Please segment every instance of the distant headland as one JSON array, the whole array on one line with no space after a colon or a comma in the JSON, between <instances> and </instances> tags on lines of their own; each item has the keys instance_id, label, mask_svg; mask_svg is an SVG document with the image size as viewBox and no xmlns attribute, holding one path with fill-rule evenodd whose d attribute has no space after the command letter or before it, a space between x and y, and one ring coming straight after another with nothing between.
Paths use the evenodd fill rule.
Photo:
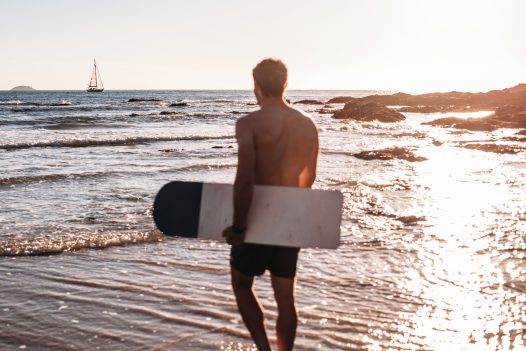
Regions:
<instances>
[{"instance_id":1,"label":"distant headland","mask_svg":"<svg viewBox=\"0 0 526 351\"><path fill-rule=\"evenodd\" d=\"M31 87L32 86L21 85L19 86L17 86L11 89L11 91L34 91L37 90Z\"/></svg>"}]
</instances>

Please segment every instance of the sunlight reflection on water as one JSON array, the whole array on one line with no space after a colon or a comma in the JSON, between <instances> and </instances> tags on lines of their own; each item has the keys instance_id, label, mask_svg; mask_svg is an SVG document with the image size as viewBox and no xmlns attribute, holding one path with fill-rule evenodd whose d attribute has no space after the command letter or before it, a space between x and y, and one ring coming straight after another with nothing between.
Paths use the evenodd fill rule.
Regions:
<instances>
[{"instance_id":1,"label":"sunlight reflection on water","mask_svg":"<svg viewBox=\"0 0 526 351\"><path fill-rule=\"evenodd\" d=\"M427 350L501 350L520 349L524 347L524 332L517 300L524 302L524 297L505 287L510 278L525 273L525 269L512 264L502 267L500 263L505 254L494 247L495 235L491 230L491 225L504 220L499 210L503 205L511 203L516 196L508 187L484 180L484 176L490 178L492 171L498 168L501 161L495 157L481 156L456 148L443 147L439 150L433 148L425 154L431 159L418 167L417 181L428 188L423 204L429 220L423 232L427 238L419 248L422 266L418 270L410 269L405 276L410 279L402 285L427 302L412 317L411 329L404 330L406 334L413 334L421 340ZM506 235L512 236L517 234L509 231Z\"/></svg>"}]
</instances>

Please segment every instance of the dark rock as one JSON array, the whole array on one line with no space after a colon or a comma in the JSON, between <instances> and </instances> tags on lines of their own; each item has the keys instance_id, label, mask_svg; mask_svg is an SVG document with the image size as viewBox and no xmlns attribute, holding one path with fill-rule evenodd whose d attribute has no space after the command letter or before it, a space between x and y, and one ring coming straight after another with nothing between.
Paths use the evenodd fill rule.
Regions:
<instances>
[{"instance_id":1,"label":"dark rock","mask_svg":"<svg viewBox=\"0 0 526 351\"><path fill-rule=\"evenodd\" d=\"M467 118L449 117L446 118L442 118L428 122L423 123L424 125L428 125L445 127L449 127L459 129L464 129L474 131L493 131L499 128L495 126L490 122L486 120L482 120L481 118Z\"/></svg>"},{"instance_id":2,"label":"dark rock","mask_svg":"<svg viewBox=\"0 0 526 351\"><path fill-rule=\"evenodd\" d=\"M526 84L520 84L514 87L501 90L495 90L483 93L459 92L432 93L417 95L412 95L403 93L399 93L391 95L374 95L361 98L370 101L374 101L385 105L410 106L438 106L449 111L463 111L467 109L471 110L492 109L499 106L507 105L526 106Z\"/></svg>"},{"instance_id":3,"label":"dark rock","mask_svg":"<svg viewBox=\"0 0 526 351\"><path fill-rule=\"evenodd\" d=\"M389 148L377 150L363 151L352 156L365 160L376 160L374 159L383 160L402 159L411 162L418 162L427 160L427 158L415 155L415 154L406 148L398 147Z\"/></svg>"},{"instance_id":4,"label":"dark rock","mask_svg":"<svg viewBox=\"0 0 526 351\"><path fill-rule=\"evenodd\" d=\"M135 102L159 102L163 101L161 99L149 98L131 98L127 101L130 103Z\"/></svg>"},{"instance_id":5,"label":"dark rock","mask_svg":"<svg viewBox=\"0 0 526 351\"><path fill-rule=\"evenodd\" d=\"M372 95L361 98L343 97L337 97L332 99L327 103L344 103L356 100L367 102L375 102L387 106L401 106L398 111L405 112L418 112L422 113L445 112L454 112L477 111L490 109L491 110L501 106L509 105L526 107L526 84L519 84L513 87L501 90L494 90L487 92L472 93L470 92L457 92L433 93L414 95L403 93L398 93L390 95Z\"/></svg>"},{"instance_id":6,"label":"dark rock","mask_svg":"<svg viewBox=\"0 0 526 351\"><path fill-rule=\"evenodd\" d=\"M336 119L350 119L367 122L376 120L382 122L396 122L404 120L406 119L401 113L375 102L352 101L347 103L346 103L343 109L335 113L332 117Z\"/></svg>"},{"instance_id":7,"label":"dark rock","mask_svg":"<svg viewBox=\"0 0 526 351\"><path fill-rule=\"evenodd\" d=\"M178 112L170 111L162 111L161 110L160 115L176 115L180 114Z\"/></svg>"},{"instance_id":8,"label":"dark rock","mask_svg":"<svg viewBox=\"0 0 526 351\"><path fill-rule=\"evenodd\" d=\"M339 96L341 97L336 97L331 99L327 102L328 104L339 103L345 103L356 100L358 99L353 97L349 97Z\"/></svg>"},{"instance_id":9,"label":"dark rock","mask_svg":"<svg viewBox=\"0 0 526 351\"><path fill-rule=\"evenodd\" d=\"M525 129L523 130L522 130L516 133L518 135L525 135L526 137L526 129Z\"/></svg>"},{"instance_id":10,"label":"dark rock","mask_svg":"<svg viewBox=\"0 0 526 351\"><path fill-rule=\"evenodd\" d=\"M445 142L441 141L434 139L432 142L432 144L436 146L440 146L444 144L444 143Z\"/></svg>"},{"instance_id":11,"label":"dark rock","mask_svg":"<svg viewBox=\"0 0 526 351\"><path fill-rule=\"evenodd\" d=\"M306 99L308 100L301 100L293 103L296 104L314 105L324 105L324 103L320 101L316 100L312 100Z\"/></svg>"},{"instance_id":12,"label":"dark rock","mask_svg":"<svg viewBox=\"0 0 526 351\"><path fill-rule=\"evenodd\" d=\"M455 108L448 106L443 106L440 105L436 106L404 106L395 108L398 112L421 113L434 113L455 112L470 112L472 109L465 107L461 107L455 106Z\"/></svg>"},{"instance_id":13,"label":"dark rock","mask_svg":"<svg viewBox=\"0 0 526 351\"><path fill-rule=\"evenodd\" d=\"M137 113L132 113L128 116L131 117L136 117L141 116Z\"/></svg>"},{"instance_id":14,"label":"dark rock","mask_svg":"<svg viewBox=\"0 0 526 351\"><path fill-rule=\"evenodd\" d=\"M487 143L485 144L473 143L470 143L461 145L463 147L469 149L477 150L481 151L490 152L501 154L514 154L518 153L518 152L517 148L511 146L505 145L491 144Z\"/></svg>"},{"instance_id":15,"label":"dark rock","mask_svg":"<svg viewBox=\"0 0 526 351\"><path fill-rule=\"evenodd\" d=\"M180 103L173 103L168 106L170 107L182 107L189 106L188 103L182 102L178 102Z\"/></svg>"},{"instance_id":16,"label":"dark rock","mask_svg":"<svg viewBox=\"0 0 526 351\"><path fill-rule=\"evenodd\" d=\"M488 117L490 119L501 122L503 128L526 128L526 106L512 106L508 105L506 106L502 106L497 109L494 114Z\"/></svg>"},{"instance_id":17,"label":"dark rock","mask_svg":"<svg viewBox=\"0 0 526 351\"><path fill-rule=\"evenodd\" d=\"M423 123L423 124L428 125L455 128L458 129L464 129L472 131L493 131L502 128L526 128L526 106L503 106L496 109L496 110L492 115L481 118L463 118L453 117L443 118Z\"/></svg>"},{"instance_id":18,"label":"dark rock","mask_svg":"<svg viewBox=\"0 0 526 351\"><path fill-rule=\"evenodd\" d=\"M407 225L409 225L416 224L417 222L426 220L426 218L422 216L418 217L419 216L410 215L412 216L400 216L396 217L397 220Z\"/></svg>"},{"instance_id":19,"label":"dark rock","mask_svg":"<svg viewBox=\"0 0 526 351\"><path fill-rule=\"evenodd\" d=\"M319 109L315 111L318 113L323 114L333 114L338 111L337 110L324 108Z\"/></svg>"}]
</instances>

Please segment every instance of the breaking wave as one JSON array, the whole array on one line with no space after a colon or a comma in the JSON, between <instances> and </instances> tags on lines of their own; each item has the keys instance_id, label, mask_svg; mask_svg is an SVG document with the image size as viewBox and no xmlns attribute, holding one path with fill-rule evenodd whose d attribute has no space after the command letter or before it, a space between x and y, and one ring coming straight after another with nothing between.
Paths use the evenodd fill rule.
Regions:
<instances>
[{"instance_id":1,"label":"breaking wave","mask_svg":"<svg viewBox=\"0 0 526 351\"><path fill-rule=\"evenodd\" d=\"M237 166L237 163L226 163L224 164L197 164L179 168L178 167L176 171L191 171L208 170L212 170L223 169L232 168ZM171 169L170 172L172 171Z\"/></svg>"},{"instance_id":2,"label":"breaking wave","mask_svg":"<svg viewBox=\"0 0 526 351\"><path fill-rule=\"evenodd\" d=\"M31 256L56 254L64 252L75 251L86 249L102 249L114 246L122 246L132 244L161 241L162 235L158 230L151 230L150 231L130 232L119 232L89 233L70 235L61 235L54 237L47 237L23 240L0 241L0 256Z\"/></svg>"},{"instance_id":3,"label":"breaking wave","mask_svg":"<svg viewBox=\"0 0 526 351\"><path fill-rule=\"evenodd\" d=\"M66 180L76 180L80 179L101 177L117 173L115 172L95 172L97 173L73 174L53 174L30 176L8 177L0 177L0 186L6 186L26 184L45 182L54 182Z\"/></svg>"},{"instance_id":4,"label":"breaking wave","mask_svg":"<svg viewBox=\"0 0 526 351\"><path fill-rule=\"evenodd\" d=\"M59 102L54 103L52 102L24 102L16 100L17 101L4 101L0 102L0 105L7 106L46 106L50 107L63 106L68 106L72 105L72 103L68 101L63 100Z\"/></svg>"},{"instance_id":5,"label":"breaking wave","mask_svg":"<svg viewBox=\"0 0 526 351\"><path fill-rule=\"evenodd\" d=\"M183 141L227 139L234 137L230 135L214 136L197 135L197 136L162 137L134 137L118 139L108 139L104 140L88 139L79 139L59 140L40 142L14 143L15 144L0 144L0 150L12 151L24 149L52 147L56 148L63 147L86 147L109 146L121 146L142 144L159 142L185 140Z\"/></svg>"}]
</instances>

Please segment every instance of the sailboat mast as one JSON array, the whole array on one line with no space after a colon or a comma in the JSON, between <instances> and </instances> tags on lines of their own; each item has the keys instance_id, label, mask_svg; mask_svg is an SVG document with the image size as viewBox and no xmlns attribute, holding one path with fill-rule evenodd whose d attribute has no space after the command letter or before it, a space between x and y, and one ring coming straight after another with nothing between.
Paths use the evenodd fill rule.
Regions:
<instances>
[{"instance_id":1,"label":"sailboat mast","mask_svg":"<svg viewBox=\"0 0 526 351\"><path fill-rule=\"evenodd\" d=\"M95 75L94 73L95 81L95 87L98 87L98 83L97 79L98 81L97 74L97 68L96 61L94 58L94 71Z\"/></svg>"}]
</instances>

